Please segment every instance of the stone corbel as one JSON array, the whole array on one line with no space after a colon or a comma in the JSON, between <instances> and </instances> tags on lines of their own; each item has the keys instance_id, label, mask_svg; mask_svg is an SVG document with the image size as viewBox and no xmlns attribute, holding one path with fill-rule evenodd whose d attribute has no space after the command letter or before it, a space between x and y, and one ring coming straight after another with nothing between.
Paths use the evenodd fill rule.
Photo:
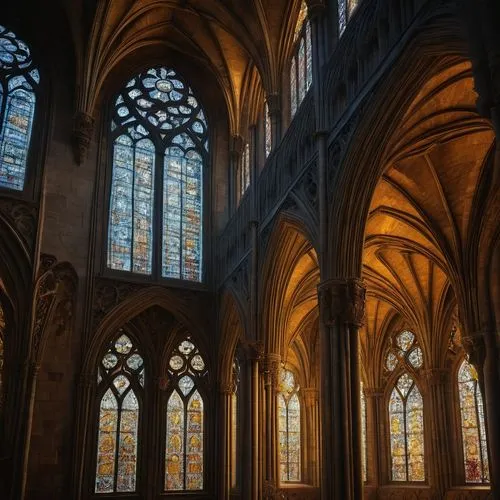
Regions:
<instances>
[{"instance_id":1,"label":"stone corbel","mask_svg":"<svg viewBox=\"0 0 500 500\"><path fill-rule=\"evenodd\" d=\"M469 357L470 362L478 369L484 362L486 354L486 345L483 331L479 331L468 335L462 335L462 344Z\"/></svg>"},{"instance_id":2,"label":"stone corbel","mask_svg":"<svg viewBox=\"0 0 500 500\"><path fill-rule=\"evenodd\" d=\"M276 116L280 116L281 112L281 94L277 93L272 93L267 95L267 99L266 100L270 117Z\"/></svg>"},{"instance_id":3,"label":"stone corbel","mask_svg":"<svg viewBox=\"0 0 500 500\"><path fill-rule=\"evenodd\" d=\"M77 164L80 165L86 160L94 129L94 125L95 121L93 117L79 110L74 117L73 124L73 147L74 157Z\"/></svg>"},{"instance_id":4,"label":"stone corbel","mask_svg":"<svg viewBox=\"0 0 500 500\"><path fill-rule=\"evenodd\" d=\"M333 279L325 281L318 286L318 290L321 320L327 326L332 326L337 323L346 323L359 328L363 325L365 310L365 296L366 290L361 280L353 278L352 279L342 280Z\"/></svg>"},{"instance_id":5,"label":"stone corbel","mask_svg":"<svg viewBox=\"0 0 500 500\"><path fill-rule=\"evenodd\" d=\"M279 380L281 361L281 355L272 353L267 353L264 358L264 361L262 367L262 372L264 376L265 384L267 386L271 386L273 389L278 390L279 384Z\"/></svg>"}]
</instances>

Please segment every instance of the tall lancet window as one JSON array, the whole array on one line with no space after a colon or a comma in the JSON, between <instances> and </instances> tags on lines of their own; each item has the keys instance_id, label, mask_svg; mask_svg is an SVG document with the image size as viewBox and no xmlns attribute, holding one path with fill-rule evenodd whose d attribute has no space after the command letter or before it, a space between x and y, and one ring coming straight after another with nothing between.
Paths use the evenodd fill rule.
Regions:
<instances>
[{"instance_id":1,"label":"tall lancet window","mask_svg":"<svg viewBox=\"0 0 500 500\"><path fill-rule=\"evenodd\" d=\"M238 488L238 469L240 449L239 436L240 397L239 393L240 377L240 365L238 359L234 359L232 373L232 380L231 409L230 408L231 420L230 446L231 454L230 462L231 474L231 487L233 490Z\"/></svg>"},{"instance_id":2,"label":"tall lancet window","mask_svg":"<svg viewBox=\"0 0 500 500\"><path fill-rule=\"evenodd\" d=\"M362 456L362 469L363 481L367 481L367 431L366 398L364 392L363 384L361 381L360 388L360 398L361 420L361 442L362 450L361 448Z\"/></svg>"},{"instance_id":3,"label":"tall lancet window","mask_svg":"<svg viewBox=\"0 0 500 500\"><path fill-rule=\"evenodd\" d=\"M12 32L0 25L0 187L20 191L24 188L36 103L36 94L38 90L40 79L39 73L33 63L29 47Z\"/></svg>"},{"instance_id":4,"label":"tall lancet window","mask_svg":"<svg viewBox=\"0 0 500 500\"><path fill-rule=\"evenodd\" d=\"M278 395L279 425L280 478L281 482L297 482L301 480L301 410L299 396L299 386L296 382L293 372L289 370L282 370L281 375L280 391Z\"/></svg>"},{"instance_id":5,"label":"tall lancet window","mask_svg":"<svg viewBox=\"0 0 500 500\"><path fill-rule=\"evenodd\" d=\"M414 381L408 374L404 373L398 379L390 397L389 406L390 442L392 469L392 481L407 481L412 482L425 480L424 454L424 433L423 410L423 400L420 392Z\"/></svg>"},{"instance_id":6,"label":"tall lancet window","mask_svg":"<svg viewBox=\"0 0 500 500\"><path fill-rule=\"evenodd\" d=\"M111 126L113 171L110 198L107 265L111 269L161 277L197 281L202 280L203 169L208 160L208 132L206 118L198 100L189 86L172 68L155 67L132 78L116 98Z\"/></svg>"},{"instance_id":7,"label":"tall lancet window","mask_svg":"<svg viewBox=\"0 0 500 500\"><path fill-rule=\"evenodd\" d=\"M338 16L339 32L339 36L341 36L345 30L350 19L357 7L361 0L338 0Z\"/></svg>"},{"instance_id":8,"label":"tall lancet window","mask_svg":"<svg viewBox=\"0 0 500 500\"><path fill-rule=\"evenodd\" d=\"M250 146L247 142L243 149L239 164L239 169L237 177L238 189L238 198L240 201L250 184Z\"/></svg>"},{"instance_id":9,"label":"tall lancet window","mask_svg":"<svg viewBox=\"0 0 500 500\"><path fill-rule=\"evenodd\" d=\"M205 418L205 406L203 397L200 389L207 375L207 369L204 359L196 347L190 340L186 339L179 344L173 352L169 360L168 371L170 385L166 411L166 436L164 490L169 491L195 491L204 489Z\"/></svg>"},{"instance_id":10,"label":"tall lancet window","mask_svg":"<svg viewBox=\"0 0 500 500\"><path fill-rule=\"evenodd\" d=\"M291 116L293 117L300 105L311 85L312 81L312 52L311 29L310 23L307 17L307 6L304 0L300 9L294 34L294 44L293 53L290 65L290 102Z\"/></svg>"},{"instance_id":11,"label":"tall lancet window","mask_svg":"<svg viewBox=\"0 0 500 500\"><path fill-rule=\"evenodd\" d=\"M117 338L109 345L106 352L100 361L97 374L97 387L100 400L98 415L98 425L95 494L136 492L137 463L140 417L143 394L144 380L144 372L143 359L130 337L121 332Z\"/></svg>"},{"instance_id":12,"label":"tall lancet window","mask_svg":"<svg viewBox=\"0 0 500 500\"><path fill-rule=\"evenodd\" d=\"M478 381L477 373L474 367L466 360L464 360L458 372L458 384L461 418L462 434L464 458L465 478L467 483L489 483L489 476L487 444L483 401Z\"/></svg>"},{"instance_id":13,"label":"tall lancet window","mask_svg":"<svg viewBox=\"0 0 500 500\"><path fill-rule=\"evenodd\" d=\"M264 106L264 143L265 157L268 157L272 149L272 131L271 118L269 113L269 109L267 101Z\"/></svg>"}]
</instances>

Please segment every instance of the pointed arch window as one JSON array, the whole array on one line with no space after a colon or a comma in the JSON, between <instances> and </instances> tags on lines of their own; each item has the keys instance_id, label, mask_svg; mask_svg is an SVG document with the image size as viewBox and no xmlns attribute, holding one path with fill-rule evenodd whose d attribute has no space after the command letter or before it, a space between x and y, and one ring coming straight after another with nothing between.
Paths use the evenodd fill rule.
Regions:
<instances>
[{"instance_id":1,"label":"pointed arch window","mask_svg":"<svg viewBox=\"0 0 500 500\"><path fill-rule=\"evenodd\" d=\"M240 159L238 177L237 175L238 189L238 195L240 201L243 196L250 185L250 146L248 142L245 145Z\"/></svg>"},{"instance_id":2,"label":"pointed arch window","mask_svg":"<svg viewBox=\"0 0 500 500\"><path fill-rule=\"evenodd\" d=\"M233 363L232 378L232 385L233 383L231 398L231 444L230 442L231 456L230 464L231 470L231 487L234 491L238 486L238 458L240 445L239 440L239 418L240 410L239 406L240 402L239 388L240 382L240 365L238 359L235 358Z\"/></svg>"},{"instance_id":3,"label":"pointed arch window","mask_svg":"<svg viewBox=\"0 0 500 500\"><path fill-rule=\"evenodd\" d=\"M489 483L489 474L487 444L483 401L476 370L466 359L462 363L458 372L458 385L461 419L462 435L464 458L465 479L467 483Z\"/></svg>"},{"instance_id":4,"label":"pointed arch window","mask_svg":"<svg viewBox=\"0 0 500 500\"><path fill-rule=\"evenodd\" d=\"M195 491L204 489L205 411L204 400L199 388L207 374L205 361L196 347L188 337L180 343L173 352L169 360L168 371L171 389L168 398L166 409L166 439L164 489L168 491Z\"/></svg>"},{"instance_id":5,"label":"pointed arch window","mask_svg":"<svg viewBox=\"0 0 500 500\"><path fill-rule=\"evenodd\" d=\"M111 126L113 171L112 175L109 213L107 265L111 269L161 277L197 281L202 280L202 254L203 170L208 160L208 129L203 109L187 83L171 68L155 67L132 78L116 98Z\"/></svg>"},{"instance_id":6,"label":"pointed arch window","mask_svg":"<svg viewBox=\"0 0 500 500\"><path fill-rule=\"evenodd\" d=\"M392 481L416 482L425 480L423 402L421 394L413 379L406 372L399 377L391 394L388 408L389 412L391 463Z\"/></svg>"},{"instance_id":7,"label":"pointed arch window","mask_svg":"<svg viewBox=\"0 0 500 500\"><path fill-rule=\"evenodd\" d=\"M361 0L338 0L338 16L339 32L339 36L342 36L343 32L344 32L351 17Z\"/></svg>"},{"instance_id":8,"label":"pointed arch window","mask_svg":"<svg viewBox=\"0 0 500 500\"><path fill-rule=\"evenodd\" d=\"M33 63L29 47L12 32L0 25L0 187L20 191L24 190L29 151L35 114L36 96L39 87L40 79L39 73Z\"/></svg>"},{"instance_id":9,"label":"pointed arch window","mask_svg":"<svg viewBox=\"0 0 500 500\"><path fill-rule=\"evenodd\" d=\"M271 118L269 113L269 109L267 101L264 106L264 144L265 156L267 159L272 149L272 133Z\"/></svg>"},{"instance_id":10,"label":"pointed arch window","mask_svg":"<svg viewBox=\"0 0 500 500\"><path fill-rule=\"evenodd\" d=\"M388 372L392 372L399 366L415 371L421 369L424 362L423 353L418 343L416 335L412 332L408 330L404 330L391 339L391 344L388 349L385 360L385 370Z\"/></svg>"},{"instance_id":11,"label":"pointed arch window","mask_svg":"<svg viewBox=\"0 0 500 500\"><path fill-rule=\"evenodd\" d=\"M136 492L137 461L139 441L139 432L141 401L143 396L144 378L144 369L142 357L130 338L125 333L121 333L108 347L98 366L97 381L100 398L98 417L98 425L95 493Z\"/></svg>"},{"instance_id":12,"label":"pointed arch window","mask_svg":"<svg viewBox=\"0 0 500 500\"><path fill-rule=\"evenodd\" d=\"M303 100L312 83L312 51L311 28L309 20L307 18L307 5L303 0L300 10L294 34L294 47L290 65L290 106L292 119Z\"/></svg>"},{"instance_id":13,"label":"pointed arch window","mask_svg":"<svg viewBox=\"0 0 500 500\"><path fill-rule=\"evenodd\" d=\"M297 482L301 480L301 411L299 395L299 386L296 382L293 372L285 369L281 373L280 391L278 395L279 427L280 471L280 478L282 482Z\"/></svg>"}]
</instances>

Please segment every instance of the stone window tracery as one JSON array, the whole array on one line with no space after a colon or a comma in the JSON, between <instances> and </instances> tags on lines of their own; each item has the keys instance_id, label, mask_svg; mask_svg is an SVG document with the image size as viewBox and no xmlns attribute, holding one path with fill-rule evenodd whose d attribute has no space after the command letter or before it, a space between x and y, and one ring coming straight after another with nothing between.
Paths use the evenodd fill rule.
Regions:
<instances>
[{"instance_id":1,"label":"stone window tracery","mask_svg":"<svg viewBox=\"0 0 500 500\"><path fill-rule=\"evenodd\" d=\"M121 331L118 337L110 343L106 352L100 361L97 372L97 386L100 397L98 424L95 493L101 494L105 493L136 492L137 461L139 441L139 428L141 408L141 401L144 385L144 365L142 357L129 336Z\"/></svg>"},{"instance_id":2,"label":"stone window tracery","mask_svg":"<svg viewBox=\"0 0 500 500\"><path fill-rule=\"evenodd\" d=\"M458 385L460 408L462 436L464 459L465 479L467 483L489 483L489 471L487 443L483 399L479 385L477 373L474 367L465 359L462 363L458 372Z\"/></svg>"},{"instance_id":3,"label":"stone window tracery","mask_svg":"<svg viewBox=\"0 0 500 500\"><path fill-rule=\"evenodd\" d=\"M312 52L311 29L310 23L307 17L307 4L303 1L301 6L294 34L294 47L290 65L290 102L291 116L292 119L304 98L312 83Z\"/></svg>"},{"instance_id":4,"label":"stone window tracery","mask_svg":"<svg viewBox=\"0 0 500 500\"><path fill-rule=\"evenodd\" d=\"M280 476L281 482L297 482L301 480L301 409L300 400L298 395L300 388L292 371L285 369L281 371L280 382L280 391L278 395L279 429Z\"/></svg>"},{"instance_id":5,"label":"stone window tracery","mask_svg":"<svg viewBox=\"0 0 500 500\"><path fill-rule=\"evenodd\" d=\"M166 408L166 431L164 491L195 491L204 489L205 419L205 406L204 399L200 391L200 385L207 374L207 368L203 357L195 345L190 339L186 337L174 350L169 360L168 367L168 374L170 386Z\"/></svg>"},{"instance_id":6,"label":"stone window tracery","mask_svg":"<svg viewBox=\"0 0 500 500\"><path fill-rule=\"evenodd\" d=\"M110 197L107 264L110 269L194 281L202 281L203 170L208 154L208 128L203 109L191 89L172 68L154 67L132 78L116 98L111 126L113 171Z\"/></svg>"},{"instance_id":7,"label":"stone window tracery","mask_svg":"<svg viewBox=\"0 0 500 500\"><path fill-rule=\"evenodd\" d=\"M0 25L0 187L20 191L24 189L29 151L34 120L36 103L36 96L40 81L40 75L33 63L29 47L12 32Z\"/></svg>"}]
</instances>

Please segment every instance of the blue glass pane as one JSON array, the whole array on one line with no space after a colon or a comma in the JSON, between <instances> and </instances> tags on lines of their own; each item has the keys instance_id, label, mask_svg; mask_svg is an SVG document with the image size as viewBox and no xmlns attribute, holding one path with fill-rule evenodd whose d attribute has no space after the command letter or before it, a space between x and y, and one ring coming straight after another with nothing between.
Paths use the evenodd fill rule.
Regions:
<instances>
[{"instance_id":1,"label":"blue glass pane","mask_svg":"<svg viewBox=\"0 0 500 500\"><path fill-rule=\"evenodd\" d=\"M296 112L297 106L297 80L296 67L295 56L292 59L290 70L290 95L291 113L292 118Z\"/></svg>"},{"instance_id":2,"label":"blue glass pane","mask_svg":"<svg viewBox=\"0 0 500 500\"><path fill-rule=\"evenodd\" d=\"M311 27L309 21L307 21L306 28L306 91L309 89L312 83L312 77L313 73L312 68L312 46L311 31Z\"/></svg>"},{"instance_id":3,"label":"blue glass pane","mask_svg":"<svg viewBox=\"0 0 500 500\"><path fill-rule=\"evenodd\" d=\"M28 154L33 123L36 99L33 86L37 85L39 81L38 71L32 67L31 55L27 45L17 38L15 34L0 25L0 187L18 190L22 190L24 186Z\"/></svg>"}]
</instances>

